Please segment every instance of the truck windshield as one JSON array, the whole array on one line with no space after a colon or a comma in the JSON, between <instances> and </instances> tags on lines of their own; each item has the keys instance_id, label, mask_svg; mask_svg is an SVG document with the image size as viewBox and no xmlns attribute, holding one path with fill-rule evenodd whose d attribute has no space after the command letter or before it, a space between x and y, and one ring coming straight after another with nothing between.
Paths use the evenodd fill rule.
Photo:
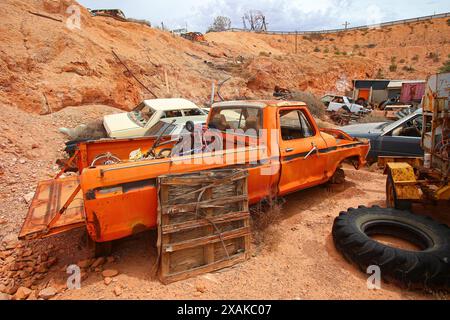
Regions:
<instances>
[{"instance_id":1,"label":"truck windshield","mask_svg":"<svg viewBox=\"0 0 450 320\"><path fill-rule=\"evenodd\" d=\"M245 135L256 136L258 131L262 128L262 111L260 108L244 107L231 107L233 108L225 107L222 108L218 107L212 109L210 118L209 127L213 129L217 129L221 131L232 130L243 130Z\"/></svg>"},{"instance_id":2,"label":"truck windshield","mask_svg":"<svg viewBox=\"0 0 450 320\"><path fill-rule=\"evenodd\" d=\"M139 126L144 127L150 119L154 116L155 112L155 111L144 103L140 103L134 110L129 113L128 114L130 119L139 125Z\"/></svg>"}]
</instances>

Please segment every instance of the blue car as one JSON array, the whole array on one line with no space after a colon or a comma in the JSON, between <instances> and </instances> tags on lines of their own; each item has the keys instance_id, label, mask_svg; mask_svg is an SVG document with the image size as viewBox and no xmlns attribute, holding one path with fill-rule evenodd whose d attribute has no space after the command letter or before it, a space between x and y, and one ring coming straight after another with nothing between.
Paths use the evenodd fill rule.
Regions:
<instances>
[{"instance_id":1,"label":"blue car","mask_svg":"<svg viewBox=\"0 0 450 320\"><path fill-rule=\"evenodd\" d=\"M392 156L415 157L423 157L424 153L421 147L421 135L423 123L422 109L418 109L417 111L395 122L367 123L350 125L340 128L346 133L353 137L370 139L371 145L371 149L368 155L367 159L369 163L377 161L379 156Z\"/></svg>"}]
</instances>

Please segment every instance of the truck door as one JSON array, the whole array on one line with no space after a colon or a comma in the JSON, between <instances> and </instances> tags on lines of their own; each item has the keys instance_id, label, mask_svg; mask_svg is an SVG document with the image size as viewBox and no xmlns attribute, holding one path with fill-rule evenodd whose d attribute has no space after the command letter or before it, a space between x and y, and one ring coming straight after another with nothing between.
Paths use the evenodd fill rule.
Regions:
<instances>
[{"instance_id":1,"label":"truck door","mask_svg":"<svg viewBox=\"0 0 450 320\"><path fill-rule=\"evenodd\" d=\"M304 109L300 108L296 109L291 108L287 109L280 109L278 116L279 133L281 166L281 175L279 185L279 190L280 194L285 194L316 185L326 181L325 173L326 161L326 156L319 154L325 150L327 146L312 118Z\"/></svg>"}]
</instances>

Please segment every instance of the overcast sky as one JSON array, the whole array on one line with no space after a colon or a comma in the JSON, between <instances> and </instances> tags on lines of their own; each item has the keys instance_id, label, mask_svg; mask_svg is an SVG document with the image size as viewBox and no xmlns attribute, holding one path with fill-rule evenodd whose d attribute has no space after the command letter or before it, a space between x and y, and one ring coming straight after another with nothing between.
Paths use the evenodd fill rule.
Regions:
<instances>
[{"instance_id":1,"label":"overcast sky","mask_svg":"<svg viewBox=\"0 0 450 320\"><path fill-rule=\"evenodd\" d=\"M89 8L121 8L128 17L150 20L153 25L160 25L162 21L169 28L173 29L188 26L189 31L199 31L204 32L212 22L215 16L224 15L231 18L233 27L242 27L242 15L249 10L260 10L265 14L270 30L290 31L299 30L315 30L341 28L343 23L347 21L353 26L381 23L382 22L410 18L438 13L450 12L450 1L446 0L312 0L172 0L157 1L146 0L78 0L79 3Z\"/></svg>"}]
</instances>

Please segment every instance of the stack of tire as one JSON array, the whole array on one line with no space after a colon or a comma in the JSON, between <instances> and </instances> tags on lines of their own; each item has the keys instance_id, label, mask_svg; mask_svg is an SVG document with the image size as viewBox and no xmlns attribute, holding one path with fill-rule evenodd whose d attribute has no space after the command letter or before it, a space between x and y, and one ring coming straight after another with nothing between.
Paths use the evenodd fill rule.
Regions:
<instances>
[{"instance_id":1,"label":"stack of tire","mask_svg":"<svg viewBox=\"0 0 450 320\"><path fill-rule=\"evenodd\" d=\"M370 208L362 206L358 208L351 208L346 212L341 212L339 217L335 220L332 233L336 248L344 255L346 259L355 264L364 272L371 266L378 266L381 271L381 277L386 281L395 283L409 289L439 289L450 290L450 228L427 217L413 214L407 211L402 211L390 208L386 209L375 206ZM383 235L396 237L411 242L421 249L416 251L392 247L370 238L374 235Z\"/></svg>"}]
</instances>

